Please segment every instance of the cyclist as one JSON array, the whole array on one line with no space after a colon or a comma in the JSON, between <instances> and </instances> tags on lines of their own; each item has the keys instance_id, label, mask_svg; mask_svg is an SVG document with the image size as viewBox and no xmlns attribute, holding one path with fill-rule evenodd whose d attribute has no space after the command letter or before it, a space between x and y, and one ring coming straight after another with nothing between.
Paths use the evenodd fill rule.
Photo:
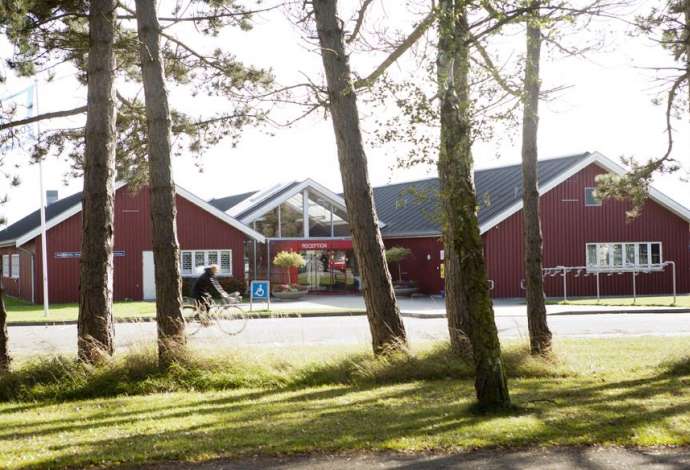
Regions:
<instances>
[{"instance_id":1,"label":"cyclist","mask_svg":"<svg viewBox=\"0 0 690 470\"><path fill-rule=\"evenodd\" d=\"M206 268L194 285L193 290L193 295L201 311L207 314L212 304L212 299L214 295L224 298L229 298L230 296L222 287L216 278L216 275L219 270L218 266L214 264Z\"/></svg>"}]
</instances>

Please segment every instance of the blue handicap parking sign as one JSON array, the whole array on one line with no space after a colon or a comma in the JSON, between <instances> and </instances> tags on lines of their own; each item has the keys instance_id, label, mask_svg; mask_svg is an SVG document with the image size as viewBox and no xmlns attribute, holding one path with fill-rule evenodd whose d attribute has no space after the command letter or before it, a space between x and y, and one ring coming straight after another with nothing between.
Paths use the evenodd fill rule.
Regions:
<instances>
[{"instance_id":1,"label":"blue handicap parking sign","mask_svg":"<svg viewBox=\"0 0 690 470\"><path fill-rule=\"evenodd\" d=\"M250 290L252 300L269 300L270 285L270 281L251 281Z\"/></svg>"}]
</instances>

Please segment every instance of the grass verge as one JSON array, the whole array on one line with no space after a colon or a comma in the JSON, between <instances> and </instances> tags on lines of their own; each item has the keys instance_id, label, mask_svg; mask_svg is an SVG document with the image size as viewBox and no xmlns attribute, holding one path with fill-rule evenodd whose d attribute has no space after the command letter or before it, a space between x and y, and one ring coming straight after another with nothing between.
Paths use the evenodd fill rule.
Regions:
<instances>
[{"instance_id":1,"label":"grass verge","mask_svg":"<svg viewBox=\"0 0 690 470\"><path fill-rule=\"evenodd\" d=\"M29 303L15 298L7 297L5 299L8 312L8 325L18 325L31 323L76 321L78 314L78 305L74 303L64 304L51 304L50 309L50 314L48 318L44 317L43 306ZM366 310L355 308L344 308L329 306L318 307L311 310L290 308L289 304L269 310L259 307L250 313L247 308L245 309L250 316L258 317L307 316L314 313L329 315L346 314L364 314ZM155 302L137 301L122 301L113 303L113 314L116 320L130 320L151 319L155 318Z\"/></svg>"},{"instance_id":2,"label":"grass verge","mask_svg":"<svg viewBox=\"0 0 690 470\"><path fill-rule=\"evenodd\" d=\"M249 349L220 353L201 350L192 351L167 370L161 371L157 366L157 355L154 347L142 347L97 366L91 366L63 356L23 360L12 372L0 377L0 401L72 400L181 391L205 391L252 387L280 389L327 385L367 385L424 380L470 379L474 376L471 366L454 355L446 343L437 343L407 354L400 353L384 357L375 357L359 348L305 348L291 354L280 351ZM509 374L513 377L560 377L573 373L556 359L547 361L531 357L526 347L516 342L505 348L504 357Z\"/></svg>"},{"instance_id":3,"label":"grass verge","mask_svg":"<svg viewBox=\"0 0 690 470\"><path fill-rule=\"evenodd\" d=\"M159 384L148 390L153 394L63 401L41 400L0 403L0 468L55 468L131 464L172 459L195 461L243 455L372 450L423 451L503 446L556 445L690 445L690 347L687 338L640 338L630 339L566 340L557 342L556 362L548 363L523 356L521 344L507 344L507 361L514 353L516 362L509 362L511 393L516 409L496 414L477 414L473 409L474 389L462 366L443 364L447 349L440 345L414 352L412 358L378 361L365 354L353 355L353 351L314 349L298 351L246 351L247 357L226 358L226 373L235 377L232 381L210 384L208 378L177 382L172 392L160 393ZM130 370L139 370L143 378L147 369L130 357ZM212 370L206 358L200 358L202 370ZM32 364L24 364L19 370L30 371ZM142 384L151 378L133 381Z\"/></svg>"},{"instance_id":4,"label":"grass verge","mask_svg":"<svg viewBox=\"0 0 690 470\"><path fill-rule=\"evenodd\" d=\"M673 296L639 296L635 299L632 297L602 297L598 302L596 298L578 298L565 301L561 300L552 300L548 302L552 304L569 305L589 305L612 306L652 306L663 307L668 306L690 308L690 295L677 295L675 305L673 301Z\"/></svg>"},{"instance_id":5,"label":"grass verge","mask_svg":"<svg viewBox=\"0 0 690 470\"><path fill-rule=\"evenodd\" d=\"M6 296L5 300L8 313L8 324L15 324L47 321L76 321L78 314L78 306L76 303L61 304L51 304L50 309L50 315L48 319L44 318L43 306L34 304L18 299ZM115 302L113 306L113 313L116 318L124 319L131 318L151 318L155 317L155 302L124 301L122 302Z\"/></svg>"}]
</instances>

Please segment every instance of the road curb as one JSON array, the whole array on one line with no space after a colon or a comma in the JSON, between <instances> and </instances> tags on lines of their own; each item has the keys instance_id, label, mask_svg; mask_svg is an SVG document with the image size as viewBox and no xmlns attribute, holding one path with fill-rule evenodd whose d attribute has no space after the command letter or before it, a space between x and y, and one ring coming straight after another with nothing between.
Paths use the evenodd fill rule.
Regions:
<instances>
[{"instance_id":1,"label":"road curb","mask_svg":"<svg viewBox=\"0 0 690 470\"><path fill-rule=\"evenodd\" d=\"M619 314L657 314L680 313L690 313L690 308L679 308L660 308L638 309L632 310L626 309L604 310L588 310L584 311L576 310L570 310L551 313L547 313L547 316L563 316L586 315ZM429 314L410 312L401 312L401 316L413 318L432 319L445 318L446 314L437 313ZM496 318L504 317L508 316L512 317L525 315L518 315L513 314L509 315L495 315Z\"/></svg>"},{"instance_id":2,"label":"road curb","mask_svg":"<svg viewBox=\"0 0 690 470\"><path fill-rule=\"evenodd\" d=\"M690 308L658 308L656 309L643 309L627 310L623 309L611 310L595 310L581 311L577 310L548 313L547 316L564 316L587 315L616 314L657 314L680 313L690 313ZM251 319L292 318L338 317L363 316L367 313L363 311L344 311L342 312L310 312L298 313L294 312L282 313L277 312L270 315L266 315L260 313L255 316L251 316ZM7 326L11 327L24 326L28 327L33 326L56 326L77 325L77 320L49 321L38 321L24 322L8 321ZM401 312L402 317L422 319L433 319L446 318L446 313L439 313L427 314L415 312ZM132 317L128 318L116 318L114 323L143 323L155 321L155 317ZM521 315L506 315L512 317ZM496 317L501 317L505 315L496 315Z\"/></svg>"},{"instance_id":3,"label":"road curb","mask_svg":"<svg viewBox=\"0 0 690 470\"><path fill-rule=\"evenodd\" d=\"M659 308L637 309L632 310L628 309L602 310L588 310L586 311L572 310L560 312L548 313L547 316L570 315L580 315L603 314L657 314L680 313L690 313L690 308L684 308L679 307L675 308Z\"/></svg>"},{"instance_id":4,"label":"road curb","mask_svg":"<svg viewBox=\"0 0 690 470\"><path fill-rule=\"evenodd\" d=\"M442 318L446 318L446 314L444 313L437 313L429 314L410 312L401 312L401 316L410 318L433 319Z\"/></svg>"}]
</instances>

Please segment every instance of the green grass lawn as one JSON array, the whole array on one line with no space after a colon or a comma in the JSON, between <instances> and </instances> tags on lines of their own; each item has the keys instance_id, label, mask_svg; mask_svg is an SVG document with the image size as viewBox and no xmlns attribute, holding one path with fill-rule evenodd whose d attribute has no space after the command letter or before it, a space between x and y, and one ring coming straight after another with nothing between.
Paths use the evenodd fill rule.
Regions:
<instances>
[{"instance_id":1,"label":"green grass lawn","mask_svg":"<svg viewBox=\"0 0 690 470\"><path fill-rule=\"evenodd\" d=\"M181 382L175 392L64 401L33 400L0 404L0 468L55 468L130 464L175 459L194 461L243 455L370 450L423 451L436 450L448 451L495 446L606 445L690 445L690 341L686 338L637 338L631 339L565 340L556 343L556 359L551 363L526 357L523 345L509 344L510 387L515 409L486 415L474 410L474 390L466 368L450 369L436 366L450 358L438 355L438 349L417 351L408 359L377 361L367 355L350 350L320 348L245 351L246 357L228 356L225 373L252 374L265 373L283 378L260 386L239 380L233 389L216 390L198 374L195 382ZM435 366L436 380L420 380Z\"/></svg>"},{"instance_id":2,"label":"green grass lawn","mask_svg":"<svg viewBox=\"0 0 690 470\"><path fill-rule=\"evenodd\" d=\"M5 300L8 313L8 323L16 323L42 321L46 320L43 311L43 306L29 303L18 299L8 297ZM113 308L115 318L132 318L155 317L155 302L115 302ZM57 321L76 320L78 313L78 306L75 302L68 304L51 304L49 314L48 321Z\"/></svg>"},{"instance_id":3,"label":"green grass lawn","mask_svg":"<svg viewBox=\"0 0 690 470\"><path fill-rule=\"evenodd\" d=\"M7 297L5 300L8 312L8 324L16 324L48 321L46 322L77 321L78 307L77 303L63 304L51 304L48 318L44 317L43 306L29 303L18 299ZM116 319L155 318L155 302L135 301L114 302L113 311ZM281 305L277 308L267 310L264 303L257 303L254 308L253 315L260 316L280 316L308 314L304 309L298 310L289 307L289 304ZM343 308L327 306L319 308L318 313L341 313L345 312L360 313L365 313L364 309Z\"/></svg>"},{"instance_id":4,"label":"green grass lawn","mask_svg":"<svg viewBox=\"0 0 690 470\"><path fill-rule=\"evenodd\" d=\"M633 297L602 297L600 301L595 298L578 298L566 301L562 301L554 300L548 303L554 303L566 305L593 305L616 306L626 306L630 305L645 306L672 306L690 308L690 295L680 295L676 297L676 304L673 303L673 296L645 296L639 297L633 302Z\"/></svg>"}]
</instances>

